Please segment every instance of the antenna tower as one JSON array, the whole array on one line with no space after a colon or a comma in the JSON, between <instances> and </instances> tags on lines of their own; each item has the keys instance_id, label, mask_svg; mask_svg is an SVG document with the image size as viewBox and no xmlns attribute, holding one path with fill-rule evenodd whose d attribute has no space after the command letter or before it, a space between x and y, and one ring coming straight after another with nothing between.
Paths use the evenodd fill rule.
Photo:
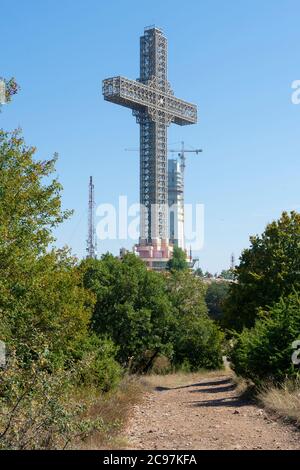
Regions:
<instances>
[{"instance_id":1,"label":"antenna tower","mask_svg":"<svg viewBox=\"0 0 300 470\"><path fill-rule=\"evenodd\" d=\"M91 258L95 259L96 258L97 248L96 235L94 215L95 204L94 197L94 187L93 180L92 176L90 176L89 185L89 194L88 217L88 228L87 251L87 258Z\"/></svg>"},{"instance_id":2,"label":"antenna tower","mask_svg":"<svg viewBox=\"0 0 300 470\"><path fill-rule=\"evenodd\" d=\"M230 269L233 271L235 268L235 256L233 252L231 255L231 264Z\"/></svg>"}]
</instances>

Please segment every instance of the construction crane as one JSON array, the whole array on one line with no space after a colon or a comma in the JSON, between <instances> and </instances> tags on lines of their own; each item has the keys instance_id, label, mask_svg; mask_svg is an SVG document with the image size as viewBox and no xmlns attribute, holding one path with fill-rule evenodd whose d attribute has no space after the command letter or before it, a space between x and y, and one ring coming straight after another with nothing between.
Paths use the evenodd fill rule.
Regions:
<instances>
[{"instance_id":1,"label":"construction crane","mask_svg":"<svg viewBox=\"0 0 300 470\"><path fill-rule=\"evenodd\" d=\"M184 143L182 140L181 145L181 149L179 150L169 149L169 152L172 153L178 153L178 157L180 158L180 168L183 176L186 165L186 158L185 154L188 153L194 153L198 154L198 153L202 152L202 149L196 149L190 150L192 149L187 149L184 147Z\"/></svg>"},{"instance_id":2,"label":"construction crane","mask_svg":"<svg viewBox=\"0 0 300 470\"><path fill-rule=\"evenodd\" d=\"M181 149L168 149L168 152L173 153L177 153L179 158L180 158L180 167L183 177L186 164L186 158L185 154L188 153L194 153L198 154L204 150L200 149L187 149L184 147L184 143L182 140L181 145ZM125 151L139 151L139 149L137 148L125 148Z\"/></svg>"}]
</instances>

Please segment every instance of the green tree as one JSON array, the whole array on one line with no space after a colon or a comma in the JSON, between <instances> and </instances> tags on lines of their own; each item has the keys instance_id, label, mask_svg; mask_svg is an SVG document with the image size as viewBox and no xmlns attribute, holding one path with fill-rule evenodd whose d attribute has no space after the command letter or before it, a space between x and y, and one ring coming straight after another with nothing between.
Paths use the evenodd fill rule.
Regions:
<instances>
[{"instance_id":1,"label":"green tree","mask_svg":"<svg viewBox=\"0 0 300 470\"><path fill-rule=\"evenodd\" d=\"M261 310L253 328L249 329L244 329L242 333L236 335L235 344L230 356L233 367L237 374L253 380L256 384L260 384L265 381L283 382L286 377L291 377L299 375L299 367L293 364L292 359L293 348L292 343L300 338L300 299L298 293L294 292L286 298L282 298L271 307L265 310Z\"/></svg>"},{"instance_id":2,"label":"green tree","mask_svg":"<svg viewBox=\"0 0 300 470\"><path fill-rule=\"evenodd\" d=\"M200 267L198 268L194 271L194 273L195 275L201 278L205 277L204 276L203 271Z\"/></svg>"},{"instance_id":3,"label":"green tree","mask_svg":"<svg viewBox=\"0 0 300 470\"><path fill-rule=\"evenodd\" d=\"M209 316L215 320L221 321L220 320L223 314L223 303L228 294L229 286L227 282L218 282L220 281L214 282L213 280L207 287L205 299L208 309Z\"/></svg>"},{"instance_id":4,"label":"green tree","mask_svg":"<svg viewBox=\"0 0 300 470\"><path fill-rule=\"evenodd\" d=\"M204 277L208 279L210 279L214 276L209 272L207 270L204 274Z\"/></svg>"},{"instance_id":5,"label":"green tree","mask_svg":"<svg viewBox=\"0 0 300 470\"><path fill-rule=\"evenodd\" d=\"M5 96L4 97L4 102L8 103L9 102L11 101L13 95L17 94L19 89L19 87L14 78L7 80L1 77L0 78L0 87L1 87L0 91L4 91ZM3 103L2 104L0 100L0 113L1 111L1 106Z\"/></svg>"},{"instance_id":6,"label":"green tree","mask_svg":"<svg viewBox=\"0 0 300 470\"><path fill-rule=\"evenodd\" d=\"M229 296L224 305L224 326L240 330L245 326L249 327L253 326L260 307L270 306L282 296L286 296L295 289L300 290L300 214L295 212L288 213L283 212L279 220L268 224L262 236L254 236L250 238L251 245L249 249L244 250L240 259L240 264L236 269L236 275L237 283L231 284Z\"/></svg>"},{"instance_id":7,"label":"green tree","mask_svg":"<svg viewBox=\"0 0 300 470\"><path fill-rule=\"evenodd\" d=\"M222 270L220 274L220 276L222 279L229 280L234 280L235 278L235 273L233 269L228 269L226 270Z\"/></svg>"},{"instance_id":8,"label":"green tree","mask_svg":"<svg viewBox=\"0 0 300 470\"><path fill-rule=\"evenodd\" d=\"M28 366L42 355L45 367L49 370L68 366L84 357L84 344L87 344L90 334L90 321L94 300L93 295L83 287L81 272L77 269L77 260L71 256L67 249L56 250L51 246L54 241L52 230L70 215L70 211L61 211L61 186L56 179L51 179L54 169L56 158L44 161L34 160L35 149L26 146L18 131L11 134L0 131L0 336L10 350L14 350L21 365Z\"/></svg>"},{"instance_id":9,"label":"green tree","mask_svg":"<svg viewBox=\"0 0 300 470\"><path fill-rule=\"evenodd\" d=\"M142 371L148 369L156 356L160 353L171 355L171 347L168 341L168 335L171 323L171 306L165 288L165 277L155 272L148 271L144 263L133 254L126 254L121 261L108 253L99 260L85 260L82 264L84 275L84 285L94 293L97 299L92 320L92 326L95 332L101 337L105 335L113 339L118 348L117 357L121 363L134 369Z\"/></svg>"},{"instance_id":10,"label":"green tree","mask_svg":"<svg viewBox=\"0 0 300 470\"><path fill-rule=\"evenodd\" d=\"M133 370L143 372L149 370L155 358L159 355L165 355L176 366L188 361L193 370L202 367L218 367L221 363L221 347L222 335L213 321L208 318L205 300L205 287L201 280L187 271L179 271L173 270L167 275L147 270L145 264L134 255L128 254L121 260L108 254L103 256L101 260L85 260L82 264L84 275L84 285L93 291L97 298L92 323L93 329L101 339L104 335L112 339L118 348L117 356L119 361Z\"/></svg>"},{"instance_id":11,"label":"green tree","mask_svg":"<svg viewBox=\"0 0 300 470\"><path fill-rule=\"evenodd\" d=\"M207 314L207 307L205 301L206 286L204 284L201 279L197 278L187 271L174 271L167 279L167 284L168 294L173 307L179 315L183 316L188 315L193 315L197 316Z\"/></svg>"},{"instance_id":12,"label":"green tree","mask_svg":"<svg viewBox=\"0 0 300 470\"><path fill-rule=\"evenodd\" d=\"M82 287L79 273L76 269L76 260L69 255L67 250L55 250L48 246L55 241L51 230L70 215L70 211L61 211L61 186L56 179L51 180L56 158L45 161L35 161L33 157L36 149L27 147L17 131L11 135L0 130L0 311L1 323L5 329L5 340L24 357L34 356L35 348L47 347L51 354L58 356L70 353L75 342L87 333L92 304L92 296Z\"/></svg>"},{"instance_id":13,"label":"green tree","mask_svg":"<svg viewBox=\"0 0 300 470\"><path fill-rule=\"evenodd\" d=\"M194 276L190 272L174 271L167 280L168 294L173 307L174 324L171 333L171 339L174 350L173 362L177 367L187 363L191 371L201 368L215 369L222 366L222 347L223 335L213 320L208 317L205 299L206 288L202 280Z\"/></svg>"},{"instance_id":14,"label":"green tree","mask_svg":"<svg viewBox=\"0 0 300 470\"><path fill-rule=\"evenodd\" d=\"M75 436L84 436L96 426L95 420L85 419L83 415L88 398L74 400L73 396L79 385L92 386L106 391L113 386L120 376L120 367L115 360L116 348L109 339L100 339L90 332L90 321L94 300L93 294L85 289L82 282L82 274L77 265L77 260L71 256L67 249L57 250L53 248L53 229L70 215L70 211L61 211L61 186L53 176L56 157L43 161L35 160L35 148L26 146L19 131L9 134L0 129L0 339L6 343L7 353L7 367L0 370L0 449L62 448ZM15 93L11 82L6 90L11 95Z\"/></svg>"},{"instance_id":15,"label":"green tree","mask_svg":"<svg viewBox=\"0 0 300 470\"><path fill-rule=\"evenodd\" d=\"M0 229L0 261L2 269L6 266L8 276L13 275L15 261L19 262L27 255L38 255L45 254L50 243L54 242L52 230L70 216L72 212L61 210L61 194L62 188L57 179L53 179L48 185L44 183L54 171L57 154L50 160L34 161L35 148L26 146L18 130L10 134L0 130L0 216L1 220Z\"/></svg>"},{"instance_id":16,"label":"green tree","mask_svg":"<svg viewBox=\"0 0 300 470\"><path fill-rule=\"evenodd\" d=\"M178 334L175 339L174 346L174 363L178 366L187 365L191 371L196 371L202 368L207 369L217 369L222 367L222 352L223 334L214 321L210 319L207 315L196 317L189 316L185 318L180 318L177 325L177 330Z\"/></svg>"},{"instance_id":17,"label":"green tree","mask_svg":"<svg viewBox=\"0 0 300 470\"><path fill-rule=\"evenodd\" d=\"M175 246L173 251L173 255L171 259L167 262L167 270L172 271L172 270L177 271L183 271L188 269L188 265L186 253L180 248Z\"/></svg>"}]
</instances>

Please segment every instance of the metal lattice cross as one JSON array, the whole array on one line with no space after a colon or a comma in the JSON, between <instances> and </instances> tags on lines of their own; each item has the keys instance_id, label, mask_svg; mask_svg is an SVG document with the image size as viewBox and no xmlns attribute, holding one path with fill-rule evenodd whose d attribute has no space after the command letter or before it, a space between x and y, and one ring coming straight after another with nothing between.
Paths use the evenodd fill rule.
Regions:
<instances>
[{"instance_id":1,"label":"metal lattice cross","mask_svg":"<svg viewBox=\"0 0 300 470\"><path fill-rule=\"evenodd\" d=\"M141 213L140 236L140 244L149 244L159 240L168 240L168 190L167 157L167 128L171 122L181 125L193 124L197 122L197 106L175 97L167 80L167 40L160 29L153 27L145 29L144 34L140 39L140 79L132 80L119 76L103 80L103 91L104 99L132 109L135 117L140 125L140 202L143 209Z\"/></svg>"}]
</instances>

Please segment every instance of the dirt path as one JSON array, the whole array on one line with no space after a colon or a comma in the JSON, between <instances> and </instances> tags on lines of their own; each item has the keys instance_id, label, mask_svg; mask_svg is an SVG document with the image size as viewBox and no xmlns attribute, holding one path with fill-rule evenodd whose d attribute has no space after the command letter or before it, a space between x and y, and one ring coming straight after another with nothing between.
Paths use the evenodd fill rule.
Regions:
<instances>
[{"instance_id":1,"label":"dirt path","mask_svg":"<svg viewBox=\"0 0 300 470\"><path fill-rule=\"evenodd\" d=\"M285 425L269 416L266 412L245 399L239 397L232 382L230 375L212 374L205 376L195 374L191 377L186 376L178 382L178 376L173 376L168 379L162 377L151 384L155 388L151 392L146 392L143 402L135 407L126 432L126 438L129 443L128 448L133 449L230 449L300 449L300 432L295 430L293 426Z\"/></svg>"}]
</instances>

